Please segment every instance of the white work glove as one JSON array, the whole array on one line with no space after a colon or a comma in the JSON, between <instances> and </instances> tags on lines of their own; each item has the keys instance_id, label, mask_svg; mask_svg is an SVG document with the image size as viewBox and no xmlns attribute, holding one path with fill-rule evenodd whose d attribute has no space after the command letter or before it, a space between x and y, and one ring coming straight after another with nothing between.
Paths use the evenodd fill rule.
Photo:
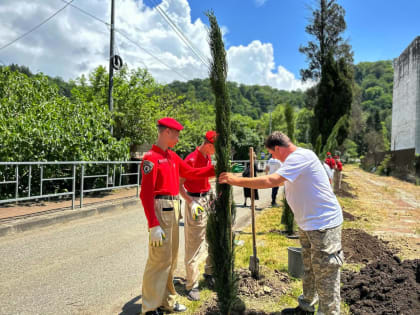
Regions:
<instances>
[{"instance_id":1,"label":"white work glove","mask_svg":"<svg viewBox=\"0 0 420 315\"><path fill-rule=\"evenodd\" d=\"M154 247L162 246L164 238L165 240L166 238L166 236L163 230L160 226L156 226L152 228L151 227L149 234L149 241L151 246Z\"/></svg>"},{"instance_id":2,"label":"white work glove","mask_svg":"<svg viewBox=\"0 0 420 315\"><path fill-rule=\"evenodd\" d=\"M203 212L204 214L204 209L197 201L193 200L190 205L192 215L193 219L193 220L197 221L202 214Z\"/></svg>"}]
</instances>

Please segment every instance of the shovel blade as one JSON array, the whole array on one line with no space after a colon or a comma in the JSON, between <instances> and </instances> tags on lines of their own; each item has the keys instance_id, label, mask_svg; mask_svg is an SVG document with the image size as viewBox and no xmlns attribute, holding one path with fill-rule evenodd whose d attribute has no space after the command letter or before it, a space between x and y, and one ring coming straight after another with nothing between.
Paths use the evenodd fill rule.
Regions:
<instances>
[{"instance_id":1,"label":"shovel blade","mask_svg":"<svg viewBox=\"0 0 420 315\"><path fill-rule=\"evenodd\" d=\"M260 278L259 277L259 261L258 257L254 256L250 256L250 260L249 269L251 272L252 276L256 279Z\"/></svg>"}]
</instances>

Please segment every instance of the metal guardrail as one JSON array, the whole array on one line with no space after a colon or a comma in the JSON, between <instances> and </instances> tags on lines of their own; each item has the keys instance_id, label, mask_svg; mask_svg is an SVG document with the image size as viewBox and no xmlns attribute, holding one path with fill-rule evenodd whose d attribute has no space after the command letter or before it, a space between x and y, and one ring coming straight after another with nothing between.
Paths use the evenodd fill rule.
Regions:
<instances>
[{"instance_id":1,"label":"metal guardrail","mask_svg":"<svg viewBox=\"0 0 420 315\"><path fill-rule=\"evenodd\" d=\"M80 172L80 208L83 208L83 198L85 193L131 187L137 187L137 196L139 192L140 180L140 161L65 161L63 162L0 162L0 166L15 167L14 179L8 179L4 178L0 183L0 192L3 185L15 185L15 198L0 200L0 204L37 199L72 195L72 209L75 209L77 167ZM43 189L44 182L59 181L64 181L71 180L72 191L68 192L54 193L44 194ZM72 166L71 176L59 177L44 177L44 167L50 165L59 165ZM19 195L19 168L28 167L28 173L27 196L23 197ZM89 178L106 178L106 186L100 188L84 189L85 180ZM40 173L39 182L39 195L35 196L31 195L32 185L32 171L34 166L39 168ZM107 167L106 174L102 174L84 175L87 166L106 164ZM122 178L125 176L137 176L136 184L122 185ZM128 165L131 164L137 164L137 169L136 173L123 173L123 165ZM119 185L116 185L116 167L119 167ZM110 173L110 166L113 166L113 171Z\"/></svg>"},{"instance_id":2,"label":"metal guardrail","mask_svg":"<svg viewBox=\"0 0 420 315\"><path fill-rule=\"evenodd\" d=\"M79 168L80 180L80 209L83 205L84 193L103 191L122 188L133 187L137 187L137 195L139 194L140 178L140 161L62 161L60 162L0 162L0 166L15 167L14 179L0 179L0 189L6 185L15 185L15 197L7 199L0 200L0 204L46 198L52 197L67 196L71 195L72 199L72 209L75 208L77 174ZM45 194L43 190L43 184L47 182L57 181L72 180L71 188L73 189L69 192L53 193ZM71 166L71 176L59 177L44 177L44 168L50 165L59 166L57 165ZM19 179L22 179L19 172L23 167L28 167L28 173L24 175L28 177L27 192L27 196L20 196L19 193ZM88 189L84 188L85 184L85 180L91 178L105 178L105 187ZM31 195L32 189L33 167L38 167L40 172L39 189L39 195ZM94 165L100 165L103 164L107 166L105 174L101 174L85 175L86 167ZM137 176L136 184L122 185L122 179L126 176ZM131 164L137 164L137 171L134 173L123 173L123 165L128 165ZM260 170L265 168L266 160L257 160ZM233 160L232 163L237 163L244 164L249 163L249 160ZM116 184L117 178L115 175L118 166L119 172L118 185Z\"/></svg>"}]
</instances>

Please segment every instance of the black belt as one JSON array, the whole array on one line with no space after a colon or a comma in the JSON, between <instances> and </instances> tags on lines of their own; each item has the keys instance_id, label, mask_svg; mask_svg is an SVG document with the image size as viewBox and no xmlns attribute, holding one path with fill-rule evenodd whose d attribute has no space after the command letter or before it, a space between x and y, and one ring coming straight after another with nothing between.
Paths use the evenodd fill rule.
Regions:
<instances>
[{"instance_id":1,"label":"black belt","mask_svg":"<svg viewBox=\"0 0 420 315\"><path fill-rule=\"evenodd\" d=\"M205 196L210 192L208 191L204 192L198 193L187 192L187 194L193 197L203 197Z\"/></svg>"},{"instance_id":2,"label":"black belt","mask_svg":"<svg viewBox=\"0 0 420 315\"><path fill-rule=\"evenodd\" d=\"M174 200L179 200L179 196L177 195L174 196L170 195L156 195L155 198L156 199Z\"/></svg>"}]
</instances>

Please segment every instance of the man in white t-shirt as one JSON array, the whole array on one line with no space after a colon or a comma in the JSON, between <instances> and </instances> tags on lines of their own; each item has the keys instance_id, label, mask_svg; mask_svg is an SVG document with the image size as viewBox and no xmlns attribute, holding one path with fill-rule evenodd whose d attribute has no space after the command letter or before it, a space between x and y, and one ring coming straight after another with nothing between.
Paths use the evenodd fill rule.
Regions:
<instances>
[{"instance_id":1,"label":"man in white t-shirt","mask_svg":"<svg viewBox=\"0 0 420 315\"><path fill-rule=\"evenodd\" d=\"M302 279L303 287L303 294L298 298L299 305L296 309L284 309L281 314L313 314L315 310L315 304L319 299L318 314L340 314L340 269L344 259L341 244L341 227L343 220L342 210L333 192L326 173L316 154L309 150L296 147L287 136L280 132L274 132L265 140L265 145L273 157L281 161L282 165L275 173L255 178L246 178L238 177L231 173L222 173L219 177L219 182L248 188L261 189L285 185L286 191L286 198L293 212L299 228L299 236L302 247L302 253L304 268L304 274Z\"/></svg>"},{"instance_id":2,"label":"man in white t-shirt","mask_svg":"<svg viewBox=\"0 0 420 315\"><path fill-rule=\"evenodd\" d=\"M281 166L281 162L277 159L270 156L270 157L267 162L265 170L265 173L270 175L276 172ZM272 196L271 194L272 200L271 205L273 206L277 206L276 199L279 187L277 186L272 188Z\"/></svg>"}]
</instances>

